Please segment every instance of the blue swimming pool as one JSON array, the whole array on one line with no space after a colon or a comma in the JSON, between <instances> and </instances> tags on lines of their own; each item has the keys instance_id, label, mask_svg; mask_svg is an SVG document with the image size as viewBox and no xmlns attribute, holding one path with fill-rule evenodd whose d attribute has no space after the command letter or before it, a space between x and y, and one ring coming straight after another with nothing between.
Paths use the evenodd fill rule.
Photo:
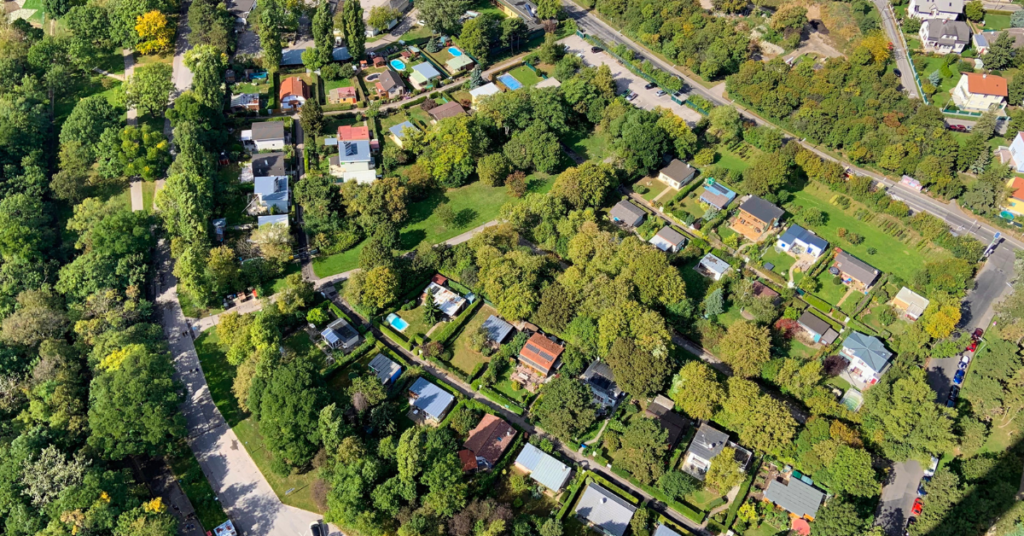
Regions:
<instances>
[{"instance_id":1,"label":"blue swimming pool","mask_svg":"<svg viewBox=\"0 0 1024 536\"><path fill-rule=\"evenodd\" d=\"M454 57L458 57L463 55L462 51L455 47L450 47L447 49L450 55Z\"/></svg>"},{"instance_id":2,"label":"blue swimming pool","mask_svg":"<svg viewBox=\"0 0 1024 536\"><path fill-rule=\"evenodd\" d=\"M386 317L387 322L394 328L400 332L403 332L409 326L408 322L401 318L396 314L392 313Z\"/></svg>"},{"instance_id":3,"label":"blue swimming pool","mask_svg":"<svg viewBox=\"0 0 1024 536\"><path fill-rule=\"evenodd\" d=\"M394 59L390 61L390 65L395 69L400 71L404 71L406 67L405 63L402 61L398 59Z\"/></svg>"},{"instance_id":4,"label":"blue swimming pool","mask_svg":"<svg viewBox=\"0 0 1024 536\"><path fill-rule=\"evenodd\" d=\"M522 84L515 78L511 74L505 73L497 78L510 90L516 90L522 88Z\"/></svg>"}]
</instances>

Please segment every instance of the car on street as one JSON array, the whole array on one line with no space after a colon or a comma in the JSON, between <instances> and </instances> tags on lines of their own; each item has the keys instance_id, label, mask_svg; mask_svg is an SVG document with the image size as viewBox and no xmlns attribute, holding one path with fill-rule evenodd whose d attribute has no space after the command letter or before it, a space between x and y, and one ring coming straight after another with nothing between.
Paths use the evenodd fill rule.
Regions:
<instances>
[{"instance_id":1,"label":"car on street","mask_svg":"<svg viewBox=\"0 0 1024 536\"><path fill-rule=\"evenodd\" d=\"M975 352L977 348L978 344L978 341L972 341L969 346L964 350L967 352Z\"/></svg>"},{"instance_id":2,"label":"car on street","mask_svg":"<svg viewBox=\"0 0 1024 536\"><path fill-rule=\"evenodd\" d=\"M603 49L595 46L591 48L591 52L596 54L597 53L603 52Z\"/></svg>"},{"instance_id":3,"label":"car on street","mask_svg":"<svg viewBox=\"0 0 1024 536\"><path fill-rule=\"evenodd\" d=\"M914 501L911 512L913 516L918 516L922 514L923 508L923 501L921 497L919 497Z\"/></svg>"},{"instance_id":4,"label":"car on street","mask_svg":"<svg viewBox=\"0 0 1024 536\"><path fill-rule=\"evenodd\" d=\"M963 363L969 363L971 360L971 358L969 354L965 354L961 357L960 362Z\"/></svg>"},{"instance_id":5,"label":"car on street","mask_svg":"<svg viewBox=\"0 0 1024 536\"><path fill-rule=\"evenodd\" d=\"M956 400L951 398L949 399L948 399L946 403L946 407L950 408L954 408L956 404Z\"/></svg>"},{"instance_id":6,"label":"car on street","mask_svg":"<svg viewBox=\"0 0 1024 536\"><path fill-rule=\"evenodd\" d=\"M312 536L325 536L322 531L320 523L318 521L310 524L310 531Z\"/></svg>"},{"instance_id":7,"label":"car on street","mask_svg":"<svg viewBox=\"0 0 1024 536\"><path fill-rule=\"evenodd\" d=\"M958 363L958 370L966 370L969 364L962 361Z\"/></svg>"},{"instance_id":8,"label":"car on street","mask_svg":"<svg viewBox=\"0 0 1024 536\"><path fill-rule=\"evenodd\" d=\"M902 75L901 71L898 69L894 69L893 72L897 77L901 77Z\"/></svg>"},{"instance_id":9,"label":"car on street","mask_svg":"<svg viewBox=\"0 0 1024 536\"><path fill-rule=\"evenodd\" d=\"M923 497L927 495L926 486L931 480L931 477L923 477L917 491L919 497Z\"/></svg>"},{"instance_id":10,"label":"car on street","mask_svg":"<svg viewBox=\"0 0 1024 536\"><path fill-rule=\"evenodd\" d=\"M924 471L924 475L929 477L933 476L936 470L940 460L936 457L932 456L930 460L930 464L928 468Z\"/></svg>"},{"instance_id":11,"label":"car on street","mask_svg":"<svg viewBox=\"0 0 1024 536\"><path fill-rule=\"evenodd\" d=\"M916 523L916 517L911 517L907 520L906 527L904 530L904 536L910 536L910 527Z\"/></svg>"},{"instance_id":12,"label":"car on street","mask_svg":"<svg viewBox=\"0 0 1024 536\"><path fill-rule=\"evenodd\" d=\"M972 338L976 341L981 339L983 335L984 331L982 328L976 328L972 334Z\"/></svg>"},{"instance_id":13,"label":"car on street","mask_svg":"<svg viewBox=\"0 0 1024 536\"><path fill-rule=\"evenodd\" d=\"M951 131L962 132L966 132L966 127L962 125L951 124L953 125L948 125L947 129Z\"/></svg>"},{"instance_id":14,"label":"car on street","mask_svg":"<svg viewBox=\"0 0 1024 536\"><path fill-rule=\"evenodd\" d=\"M657 87L657 84L653 82L646 84L644 87L645 90L649 90L654 88Z\"/></svg>"},{"instance_id":15,"label":"car on street","mask_svg":"<svg viewBox=\"0 0 1024 536\"><path fill-rule=\"evenodd\" d=\"M964 379L966 371L962 369L956 372L953 378L953 383L956 385L961 385Z\"/></svg>"}]
</instances>

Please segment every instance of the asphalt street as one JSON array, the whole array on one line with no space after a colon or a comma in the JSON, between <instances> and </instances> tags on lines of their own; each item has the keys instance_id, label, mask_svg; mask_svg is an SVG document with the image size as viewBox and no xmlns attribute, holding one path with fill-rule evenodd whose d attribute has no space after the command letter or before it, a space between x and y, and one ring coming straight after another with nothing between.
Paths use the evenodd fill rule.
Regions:
<instances>
[{"instance_id":1,"label":"asphalt street","mask_svg":"<svg viewBox=\"0 0 1024 536\"><path fill-rule=\"evenodd\" d=\"M885 0L872 0L881 15L882 24L888 38L893 45L892 53L901 74L901 84L910 98L917 98L917 86L914 79L912 68L907 50L889 2Z\"/></svg>"},{"instance_id":2,"label":"asphalt street","mask_svg":"<svg viewBox=\"0 0 1024 536\"><path fill-rule=\"evenodd\" d=\"M886 482L882 490L877 518L877 523L885 529L888 536L902 536L907 519L905 512L909 512L917 495L917 489L924 473L922 468L918 462L913 459L905 462L892 465Z\"/></svg>"}]
</instances>

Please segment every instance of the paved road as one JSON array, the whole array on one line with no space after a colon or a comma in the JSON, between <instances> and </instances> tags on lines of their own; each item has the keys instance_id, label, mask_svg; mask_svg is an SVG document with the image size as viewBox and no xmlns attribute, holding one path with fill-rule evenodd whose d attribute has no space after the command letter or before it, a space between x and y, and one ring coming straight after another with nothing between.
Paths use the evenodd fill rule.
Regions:
<instances>
[{"instance_id":1,"label":"paved road","mask_svg":"<svg viewBox=\"0 0 1024 536\"><path fill-rule=\"evenodd\" d=\"M133 52L131 49L125 48L122 51L123 60L125 67L125 71L123 79L126 81L132 77L134 73L135 62ZM127 109L127 125L132 126L137 126L137 111L134 107Z\"/></svg>"},{"instance_id":2,"label":"paved road","mask_svg":"<svg viewBox=\"0 0 1024 536\"><path fill-rule=\"evenodd\" d=\"M917 87L913 77L913 72L907 49L898 25L895 21L895 16L888 0L872 0L881 16L882 24L888 38L893 45L893 55L901 74L901 83L910 98L917 98Z\"/></svg>"},{"instance_id":3,"label":"paved road","mask_svg":"<svg viewBox=\"0 0 1024 536\"><path fill-rule=\"evenodd\" d=\"M884 528L889 536L902 536L907 518L904 513L909 512L917 495L917 489L923 476L923 470L917 461L911 460L903 463L893 464L888 479L883 488L879 504L876 522Z\"/></svg>"}]
</instances>

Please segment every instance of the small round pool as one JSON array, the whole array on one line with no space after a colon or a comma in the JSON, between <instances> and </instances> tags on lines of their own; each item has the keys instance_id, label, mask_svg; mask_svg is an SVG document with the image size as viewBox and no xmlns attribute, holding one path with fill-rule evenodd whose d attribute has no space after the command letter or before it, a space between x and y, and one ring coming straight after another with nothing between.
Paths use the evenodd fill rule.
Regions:
<instances>
[{"instance_id":1,"label":"small round pool","mask_svg":"<svg viewBox=\"0 0 1024 536\"><path fill-rule=\"evenodd\" d=\"M451 56L456 57L462 56L464 54L458 48L454 47L449 47L447 50Z\"/></svg>"},{"instance_id":2,"label":"small round pool","mask_svg":"<svg viewBox=\"0 0 1024 536\"><path fill-rule=\"evenodd\" d=\"M395 69L400 71L404 71L406 67L405 63L402 61L398 59L394 59L390 61L390 65Z\"/></svg>"},{"instance_id":3,"label":"small round pool","mask_svg":"<svg viewBox=\"0 0 1024 536\"><path fill-rule=\"evenodd\" d=\"M380 77L380 73L373 73L369 75L367 75L364 80L370 82L375 81Z\"/></svg>"}]
</instances>

